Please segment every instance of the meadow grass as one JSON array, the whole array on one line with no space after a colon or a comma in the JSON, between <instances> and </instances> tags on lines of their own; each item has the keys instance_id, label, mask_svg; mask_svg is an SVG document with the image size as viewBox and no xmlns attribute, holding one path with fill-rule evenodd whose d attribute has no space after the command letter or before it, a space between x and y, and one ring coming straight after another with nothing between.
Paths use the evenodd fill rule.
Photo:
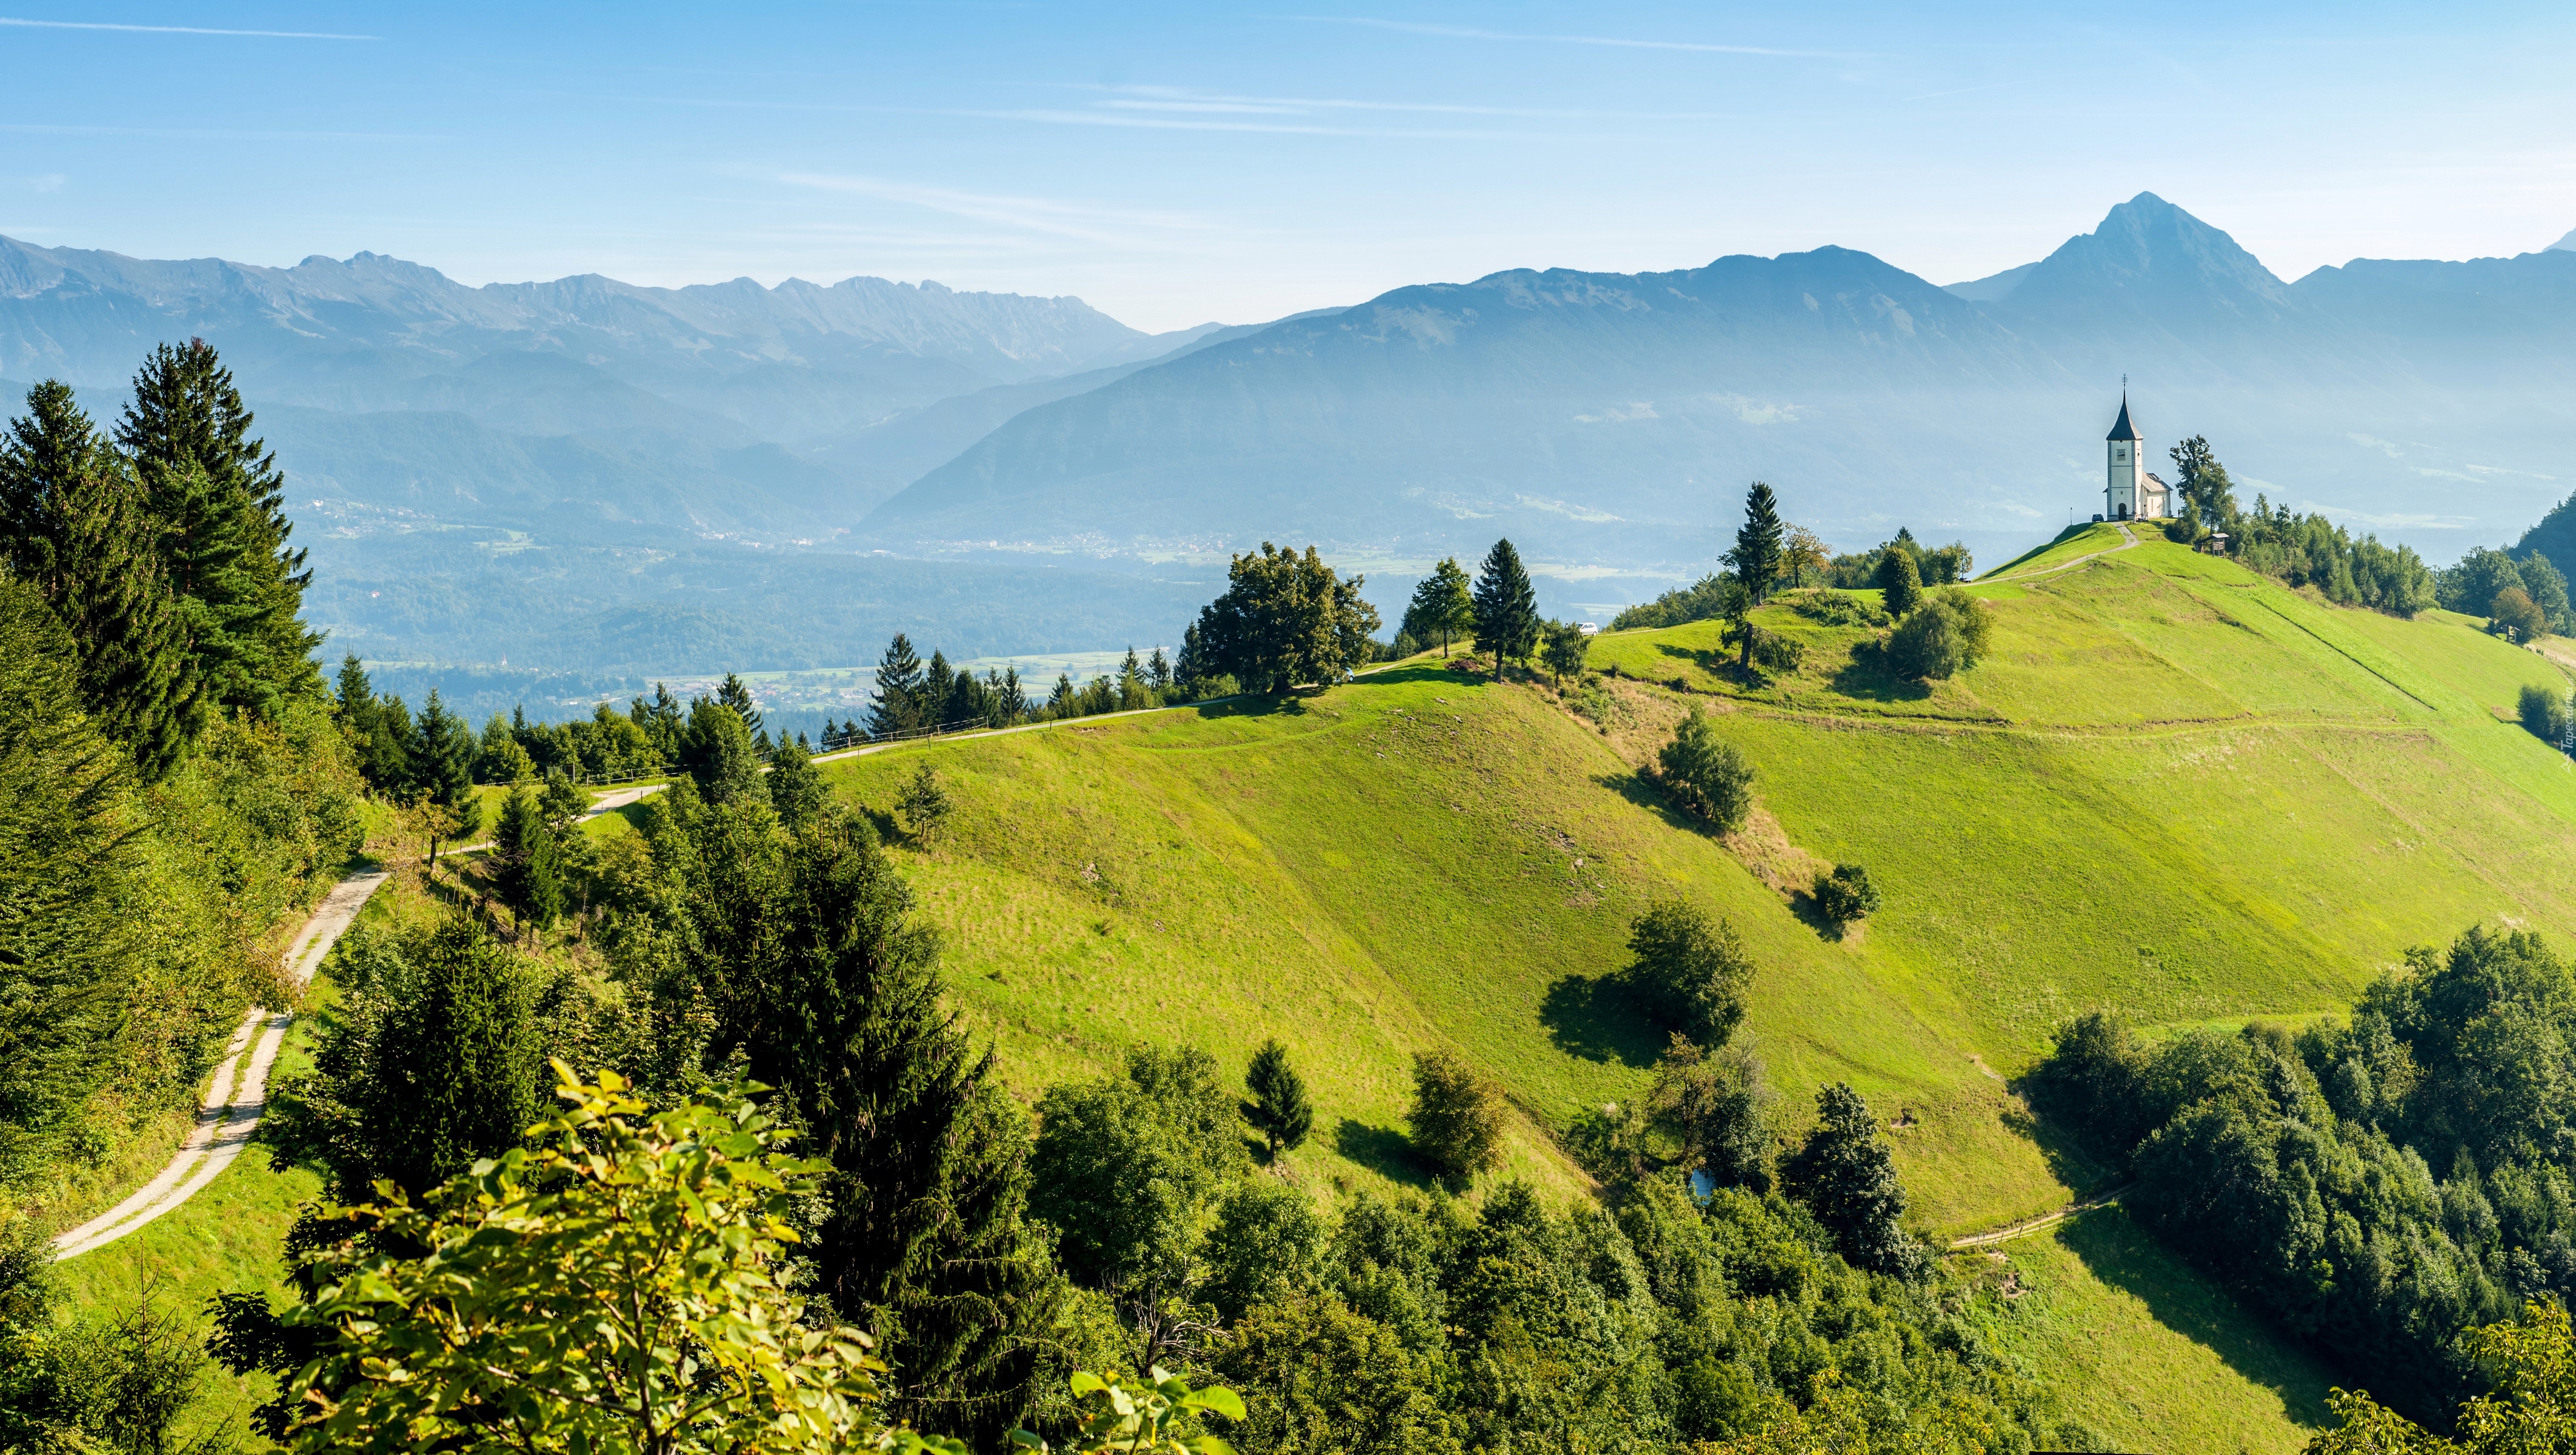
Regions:
<instances>
[{"instance_id":1,"label":"meadow grass","mask_svg":"<svg viewBox=\"0 0 2576 1455\"><path fill-rule=\"evenodd\" d=\"M2070 1014L2110 1005L2154 1028L2332 1014L2411 945L2445 941L2476 921L2576 930L2576 770L2506 719L2524 682L2565 683L2554 664L2440 612L2409 621L2340 608L2145 532L2131 550L2110 529L2080 530L1969 589L1994 615L1989 659L1946 683L1906 683L1876 659L1877 630L1825 626L1770 604L1756 620L1807 647L1796 672L1738 675L1715 622L1596 636L1589 658L1609 721L1595 724L1548 690L1404 664L1286 703L1241 702L1022 735L911 746L825 765L841 792L872 809L946 943L958 1007L1002 1052L1005 1078L1025 1096L1065 1077L1108 1074L1135 1041L1201 1045L1233 1076L1275 1034L1316 1089L1317 1135L1288 1162L1310 1189L1427 1181L1402 1136L1410 1053L1443 1045L1479 1060L1506 1086L1519 1117L1503 1169L1567 1196L1584 1184L1553 1138L1578 1110L1642 1091L1662 1036L1615 986L1629 920L1657 897L1690 898L1734 923L1761 967L1745 1024L1799 1124L1820 1081L1849 1080L1890 1123L1917 1225L1936 1239L2054 1209L2104 1176L2036 1124L2010 1085ZM2079 1371L2071 1397L2097 1426L2144 1445L2288 1450L2321 1411L2322 1373L2113 1215L2091 1215L2054 1236L2012 1245L2041 1301L2029 1349ZM1756 821L1723 840L1681 815L1638 771L1695 705L1757 769ZM1867 865L1887 902L1866 925L1839 937L1815 920L1801 877L1836 861ZM940 768L959 810L938 841L916 842L886 810L918 761Z\"/></svg>"}]
</instances>

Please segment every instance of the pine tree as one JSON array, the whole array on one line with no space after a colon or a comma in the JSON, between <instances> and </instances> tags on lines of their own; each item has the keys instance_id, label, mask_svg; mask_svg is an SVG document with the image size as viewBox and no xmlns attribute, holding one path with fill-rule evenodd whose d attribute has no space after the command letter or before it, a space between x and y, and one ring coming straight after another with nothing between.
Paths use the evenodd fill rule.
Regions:
<instances>
[{"instance_id":1,"label":"pine tree","mask_svg":"<svg viewBox=\"0 0 2576 1455\"><path fill-rule=\"evenodd\" d=\"M26 412L0 444L0 562L39 589L69 632L79 658L78 678L84 706L101 732L120 743L147 782L167 776L204 723L202 695L179 615L156 557L155 534L129 470L94 432L66 386L50 381L30 391Z\"/></svg>"},{"instance_id":2,"label":"pine tree","mask_svg":"<svg viewBox=\"0 0 2576 1455\"><path fill-rule=\"evenodd\" d=\"M1473 630L1479 649L1493 651L1499 679L1505 658L1526 661L1537 645L1539 622L1532 583L1512 543L1506 539L1498 541L1483 561L1471 601Z\"/></svg>"},{"instance_id":3,"label":"pine tree","mask_svg":"<svg viewBox=\"0 0 2576 1455\"><path fill-rule=\"evenodd\" d=\"M140 476L145 500L160 525L163 560L174 590L183 601L202 670L217 702L274 717L283 696L319 692L320 680L309 656L320 640L300 619L302 596L311 579L303 551L288 546L291 527L283 507L284 476L263 441L250 437L253 418L213 348L196 338L184 347L162 344L146 359L115 437Z\"/></svg>"},{"instance_id":4,"label":"pine tree","mask_svg":"<svg viewBox=\"0 0 2576 1455\"><path fill-rule=\"evenodd\" d=\"M1778 514L1776 498L1768 484L1756 480L1750 487L1745 501L1745 519L1726 558L1757 604L1768 596L1778 582L1785 561L1784 528Z\"/></svg>"},{"instance_id":5,"label":"pine tree","mask_svg":"<svg viewBox=\"0 0 2576 1455\"><path fill-rule=\"evenodd\" d=\"M920 700L924 685L922 666L905 634L897 632L882 657L876 676L876 700L871 709L868 730L872 738L886 739L922 726Z\"/></svg>"},{"instance_id":6,"label":"pine tree","mask_svg":"<svg viewBox=\"0 0 2576 1455\"><path fill-rule=\"evenodd\" d=\"M1147 665L1147 680L1158 695L1170 692L1174 681L1172 666L1163 649L1158 646L1153 651Z\"/></svg>"},{"instance_id":7,"label":"pine tree","mask_svg":"<svg viewBox=\"0 0 2576 1455\"><path fill-rule=\"evenodd\" d=\"M1253 1100L1244 1108L1247 1121L1265 1137L1274 1159L1282 1149L1292 1150L1301 1144L1311 1129L1313 1113L1301 1078L1289 1065L1285 1048L1274 1038L1266 1041L1254 1054L1245 1081Z\"/></svg>"},{"instance_id":8,"label":"pine tree","mask_svg":"<svg viewBox=\"0 0 2576 1455\"><path fill-rule=\"evenodd\" d=\"M420 785L414 765L414 750L418 736L406 704L398 695L378 699L372 717L370 738L362 750L361 769L368 782L380 792L408 798Z\"/></svg>"},{"instance_id":9,"label":"pine tree","mask_svg":"<svg viewBox=\"0 0 2576 1455\"><path fill-rule=\"evenodd\" d=\"M736 674L728 673L719 689L716 700L734 711L757 743L765 743L765 721L747 687Z\"/></svg>"},{"instance_id":10,"label":"pine tree","mask_svg":"<svg viewBox=\"0 0 2576 1455\"><path fill-rule=\"evenodd\" d=\"M1452 638L1473 628L1474 610L1470 579L1453 556L1442 560L1417 586L1404 617L1400 632L1411 634L1418 642L1437 639L1445 656Z\"/></svg>"}]
</instances>

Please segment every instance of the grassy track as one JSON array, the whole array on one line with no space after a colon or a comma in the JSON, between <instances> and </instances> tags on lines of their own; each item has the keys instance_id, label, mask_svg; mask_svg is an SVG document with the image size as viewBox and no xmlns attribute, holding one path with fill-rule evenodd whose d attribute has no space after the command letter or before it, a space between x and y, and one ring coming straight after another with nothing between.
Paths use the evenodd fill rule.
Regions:
<instances>
[{"instance_id":1,"label":"grassy track","mask_svg":"<svg viewBox=\"0 0 2576 1455\"><path fill-rule=\"evenodd\" d=\"M1605 732L1544 693L1405 665L1276 709L1240 704L984 740L925 744L826 765L843 792L882 810L919 758L939 764L961 808L947 837L925 849L890 831L930 916L945 929L961 1008L996 1038L1021 1089L1109 1068L1132 1040L1190 1041L1238 1071L1264 1036L1279 1035L1316 1086L1318 1132L1290 1165L1314 1188L1422 1181L1400 1137L1410 1051L1452 1045L1488 1065L1524 1113L1505 1169L1567 1193L1581 1183L1548 1136L1582 1105L1632 1097L1644 1084L1658 1039L1601 979L1622 962L1626 922L1656 896L1686 895L1731 918L1764 968L1747 1023L1784 1090L1848 1078L1891 1120L1920 1223L1947 1236L2061 1207L2099 1172L2044 1141L2007 1085L2067 1013L2107 1002L2155 1022L2230 1022L2335 1009L2403 950L2485 919L2576 932L2576 772L2503 718L2523 682L2564 683L2554 665L2439 612L2411 622L2334 608L2180 546L2079 531L1971 590L1995 611L1995 652L1978 669L1930 687L1894 679L1861 646L1874 634L1764 609L1763 624L1808 645L1804 667L1777 681L1739 682L1709 623L1596 637L1590 651L1626 717ZM2096 1239L2125 1216L2097 1213L2011 1251L2049 1296L2033 1305L2030 1346L2090 1359L2085 1407L2105 1425L2178 1448L2293 1448L2326 1379L2140 1238ZM1702 701L1758 768L1761 809L1748 833L1723 843L1676 816L1636 774L1688 701ZM1796 888L1818 864L1865 863L1888 901L1862 932L1838 941L1801 916Z\"/></svg>"}]
</instances>

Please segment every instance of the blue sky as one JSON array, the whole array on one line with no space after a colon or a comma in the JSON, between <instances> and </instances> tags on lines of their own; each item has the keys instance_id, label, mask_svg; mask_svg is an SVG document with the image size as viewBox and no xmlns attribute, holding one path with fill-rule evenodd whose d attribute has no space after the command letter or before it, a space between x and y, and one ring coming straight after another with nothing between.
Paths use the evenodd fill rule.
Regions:
<instances>
[{"instance_id":1,"label":"blue sky","mask_svg":"<svg viewBox=\"0 0 2576 1455\"><path fill-rule=\"evenodd\" d=\"M594 271L648 284L869 274L973 288L1076 294L1140 328L1248 321L1519 265L1633 271L1842 243L1946 283L2034 259L2143 188L2224 227L2284 277L2356 256L2461 257L2537 250L2576 225L2576 7L2557 5L1778 6L1269 4L1265 5L417 6L0 2L0 232L41 244L287 265L310 253L392 252L476 284Z\"/></svg>"}]
</instances>

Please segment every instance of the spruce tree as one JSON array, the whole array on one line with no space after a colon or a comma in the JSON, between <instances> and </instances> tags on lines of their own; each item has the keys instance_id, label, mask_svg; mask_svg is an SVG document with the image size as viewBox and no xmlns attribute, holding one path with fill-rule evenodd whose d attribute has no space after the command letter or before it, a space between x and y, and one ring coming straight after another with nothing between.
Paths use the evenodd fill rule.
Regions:
<instances>
[{"instance_id":1,"label":"spruce tree","mask_svg":"<svg viewBox=\"0 0 2576 1455\"><path fill-rule=\"evenodd\" d=\"M1537 645L1539 622L1532 583L1511 541L1499 540L1484 559L1474 587L1471 604L1473 630L1479 650L1489 650L1495 655L1497 679L1505 659L1526 661Z\"/></svg>"},{"instance_id":2,"label":"spruce tree","mask_svg":"<svg viewBox=\"0 0 2576 1455\"><path fill-rule=\"evenodd\" d=\"M1766 598L1776 585L1785 559L1784 528L1778 514L1776 498L1767 483L1756 481L1750 486L1745 503L1745 519L1726 558L1757 604Z\"/></svg>"},{"instance_id":3,"label":"spruce tree","mask_svg":"<svg viewBox=\"0 0 2576 1455\"><path fill-rule=\"evenodd\" d=\"M319 692L320 680L309 656L320 640L300 619L302 596L311 579L303 551L287 544L292 528L283 509L284 476L264 442L249 435L254 419L212 347L195 338L183 347L162 344L146 359L115 437L140 476L146 501L161 527L162 553L175 592L188 604L191 634L216 701L274 717L283 696Z\"/></svg>"},{"instance_id":4,"label":"spruce tree","mask_svg":"<svg viewBox=\"0 0 2576 1455\"><path fill-rule=\"evenodd\" d=\"M882 657L876 676L876 701L871 707L868 731L872 738L885 739L921 726L920 696L924 685L922 667L906 635L897 632Z\"/></svg>"},{"instance_id":5,"label":"spruce tree","mask_svg":"<svg viewBox=\"0 0 2576 1455\"><path fill-rule=\"evenodd\" d=\"M732 1011L753 1076L791 1098L811 1140L805 1145L830 1163L831 1212L813 1248L819 1282L842 1316L875 1329L894 1375L896 1407L933 1427L995 1441L1037 1398L1037 1351L1051 1336L1057 1287L1027 1220L1029 1133L995 1082L992 1053L976 1049L943 999L936 934L911 918L911 894L858 816L834 815L790 848L768 965L736 980L746 998Z\"/></svg>"},{"instance_id":6,"label":"spruce tree","mask_svg":"<svg viewBox=\"0 0 2576 1455\"><path fill-rule=\"evenodd\" d=\"M543 929L561 916L565 899L558 844L531 785L521 782L506 799L496 833L497 886L500 896L524 927Z\"/></svg>"},{"instance_id":7,"label":"spruce tree","mask_svg":"<svg viewBox=\"0 0 2576 1455\"><path fill-rule=\"evenodd\" d=\"M728 673L719 689L716 700L734 711L757 742L765 740L765 722L746 686L736 674Z\"/></svg>"},{"instance_id":8,"label":"spruce tree","mask_svg":"<svg viewBox=\"0 0 2576 1455\"><path fill-rule=\"evenodd\" d=\"M710 805L767 800L767 788L748 730L731 708L702 697L692 704L690 716L682 735L679 765L693 780L699 794Z\"/></svg>"},{"instance_id":9,"label":"spruce tree","mask_svg":"<svg viewBox=\"0 0 2576 1455\"><path fill-rule=\"evenodd\" d=\"M1248 1122L1265 1137L1274 1158L1284 1149L1292 1150L1301 1144L1311 1129L1313 1112L1301 1078L1289 1065L1285 1048L1275 1038L1267 1040L1254 1054L1245 1081L1253 1100L1243 1109Z\"/></svg>"},{"instance_id":10,"label":"spruce tree","mask_svg":"<svg viewBox=\"0 0 2576 1455\"><path fill-rule=\"evenodd\" d=\"M948 726L955 674L942 651L935 649L923 677L919 701L921 706L920 727L935 731Z\"/></svg>"},{"instance_id":11,"label":"spruce tree","mask_svg":"<svg viewBox=\"0 0 2576 1455\"><path fill-rule=\"evenodd\" d=\"M471 802L473 785L472 768L477 742L471 730L463 720L445 709L437 689L432 687L420 718L413 755L416 786L436 805L461 811ZM460 825L459 833L472 833L474 824Z\"/></svg>"},{"instance_id":12,"label":"spruce tree","mask_svg":"<svg viewBox=\"0 0 2576 1455\"><path fill-rule=\"evenodd\" d=\"M26 411L0 443L0 562L41 591L75 644L82 704L102 733L120 743L147 782L166 777L204 723L202 696L180 617L157 558L155 534L129 469L95 433L66 386L50 380L30 391Z\"/></svg>"}]
</instances>

